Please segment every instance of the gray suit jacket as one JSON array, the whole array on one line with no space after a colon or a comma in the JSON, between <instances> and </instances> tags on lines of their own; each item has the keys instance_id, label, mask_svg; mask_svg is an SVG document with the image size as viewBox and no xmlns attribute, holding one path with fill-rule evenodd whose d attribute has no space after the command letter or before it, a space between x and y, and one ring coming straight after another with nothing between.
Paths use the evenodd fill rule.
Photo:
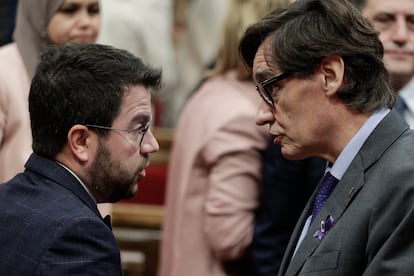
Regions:
<instances>
[{"instance_id":1,"label":"gray suit jacket","mask_svg":"<svg viewBox=\"0 0 414 276\"><path fill-rule=\"evenodd\" d=\"M414 275L414 133L395 111L391 111L380 123L365 143L335 188L318 216L309 229L295 256L291 258L304 224L311 212L314 194L305 208L295 228L284 256L279 275L332 275L336 276L373 275ZM321 228L321 220L325 221L330 214L334 220L333 226L328 229L322 238L314 237L314 233Z\"/></svg>"}]
</instances>

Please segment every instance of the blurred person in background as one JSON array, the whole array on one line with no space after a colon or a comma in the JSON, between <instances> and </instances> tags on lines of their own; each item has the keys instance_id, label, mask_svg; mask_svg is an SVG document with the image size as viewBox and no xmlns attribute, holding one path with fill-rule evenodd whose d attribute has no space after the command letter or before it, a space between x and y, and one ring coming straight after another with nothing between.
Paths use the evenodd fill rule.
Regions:
<instances>
[{"instance_id":1,"label":"blurred person in background","mask_svg":"<svg viewBox=\"0 0 414 276\"><path fill-rule=\"evenodd\" d=\"M383 60L389 75L391 86L398 94L396 106L397 111L402 115L411 128L414 128L414 27L414 0L396 0L392 1L382 0L351 0L351 2L357 6L365 17L369 19L373 26L379 33L379 37L384 47L384 55Z\"/></svg>"},{"instance_id":2,"label":"blurred person in background","mask_svg":"<svg viewBox=\"0 0 414 276\"><path fill-rule=\"evenodd\" d=\"M163 121L168 120L162 116L168 116L163 112L172 99L169 98L177 83L177 77L178 71L176 67L175 52L173 41L173 0L159 0L155 1L141 0L105 0L101 2L101 29L97 42L114 46L118 48L125 49L140 57L146 62L154 66L162 68L163 74L163 87L162 91L153 97L155 112L154 125L163 125Z\"/></svg>"},{"instance_id":3,"label":"blurred person in background","mask_svg":"<svg viewBox=\"0 0 414 276\"><path fill-rule=\"evenodd\" d=\"M206 71L211 68L214 63L217 56L219 47L221 30L229 7L230 0L174 0L174 28L173 33L176 56L177 86L172 91L168 93L168 104L165 106L164 125L171 127L175 127L184 104L194 89L205 76Z\"/></svg>"},{"instance_id":4,"label":"blurred person in background","mask_svg":"<svg viewBox=\"0 0 414 276\"><path fill-rule=\"evenodd\" d=\"M288 0L231 0L222 33L222 37L215 65L207 78L191 96L185 105L176 128L170 157L164 220L162 229L161 256L159 276L172 276L249 275L248 248L252 242L254 223L254 211L258 205L258 198L262 176L262 154L267 145L266 129L255 125L255 118L257 106L261 100L255 92L251 73L240 60L237 49L239 40L247 26L255 22L275 8L287 5Z\"/></svg>"}]
</instances>

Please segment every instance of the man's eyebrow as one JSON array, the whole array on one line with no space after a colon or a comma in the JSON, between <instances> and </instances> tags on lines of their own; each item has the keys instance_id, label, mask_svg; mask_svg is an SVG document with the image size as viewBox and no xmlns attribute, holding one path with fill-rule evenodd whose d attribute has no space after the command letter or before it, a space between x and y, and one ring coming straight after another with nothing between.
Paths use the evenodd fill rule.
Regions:
<instances>
[{"instance_id":1,"label":"man's eyebrow","mask_svg":"<svg viewBox=\"0 0 414 276\"><path fill-rule=\"evenodd\" d=\"M140 113L142 114L138 114L132 118L132 122L141 124L142 126L146 126L146 125L151 123L152 121L152 115L149 113Z\"/></svg>"},{"instance_id":2,"label":"man's eyebrow","mask_svg":"<svg viewBox=\"0 0 414 276\"><path fill-rule=\"evenodd\" d=\"M267 69L265 70L259 71L254 74L254 81L258 82L258 80L262 81L263 80L269 78L269 77L274 75L274 74L273 70Z\"/></svg>"}]
</instances>

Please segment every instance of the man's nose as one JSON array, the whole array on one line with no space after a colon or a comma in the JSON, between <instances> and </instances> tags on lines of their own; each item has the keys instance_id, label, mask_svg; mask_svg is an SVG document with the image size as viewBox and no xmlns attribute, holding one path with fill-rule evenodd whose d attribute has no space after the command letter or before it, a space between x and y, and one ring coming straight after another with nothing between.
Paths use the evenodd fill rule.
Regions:
<instances>
[{"instance_id":1,"label":"man's nose","mask_svg":"<svg viewBox=\"0 0 414 276\"><path fill-rule=\"evenodd\" d=\"M256 124L259 125L272 124L275 120L273 107L263 101L260 104L256 114Z\"/></svg>"}]
</instances>

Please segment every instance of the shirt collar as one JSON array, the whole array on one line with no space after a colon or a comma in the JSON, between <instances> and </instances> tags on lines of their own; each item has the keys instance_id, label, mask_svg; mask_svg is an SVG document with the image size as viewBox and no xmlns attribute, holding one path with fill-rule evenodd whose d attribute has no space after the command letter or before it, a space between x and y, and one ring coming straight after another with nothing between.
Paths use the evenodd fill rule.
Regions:
<instances>
[{"instance_id":1,"label":"shirt collar","mask_svg":"<svg viewBox=\"0 0 414 276\"><path fill-rule=\"evenodd\" d=\"M352 138L345 147L331 168L328 165L326 171L330 171L333 176L340 180L359 151L367 139L382 120L390 111L387 107L376 111L372 114Z\"/></svg>"},{"instance_id":2,"label":"shirt collar","mask_svg":"<svg viewBox=\"0 0 414 276\"><path fill-rule=\"evenodd\" d=\"M78 181L85 190L89 195L95 203L96 205L97 203L97 202L95 198L92 194L88 188L76 174L71 170L67 167L61 163L57 161L56 161L57 163L73 175Z\"/></svg>"}]
</instances>

